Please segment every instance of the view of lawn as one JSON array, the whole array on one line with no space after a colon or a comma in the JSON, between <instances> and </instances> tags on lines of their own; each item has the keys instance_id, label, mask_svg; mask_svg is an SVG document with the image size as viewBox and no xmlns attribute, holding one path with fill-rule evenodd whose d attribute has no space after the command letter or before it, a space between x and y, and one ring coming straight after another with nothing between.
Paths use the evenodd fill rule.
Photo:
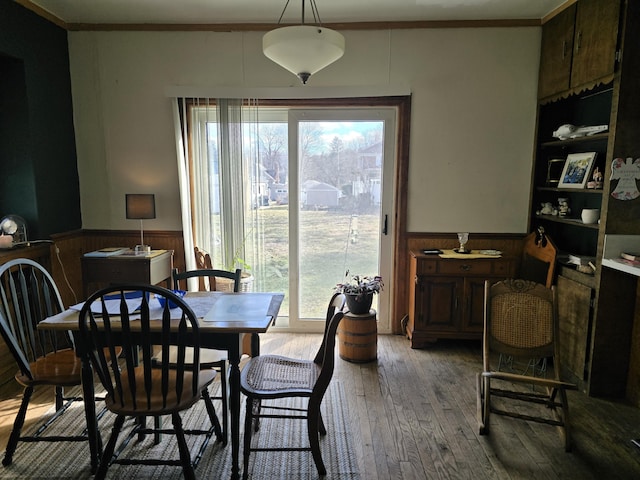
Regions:
<instances>
[{"instance_id":1,"label":"view of lawn","mask_svg":"<svg viewBox=\"0 0 640 480\"><path fill-rule=\"evenodd\" d=\"M300 314L302 318L324 318L327 303L333 292L334 286L345 279L345 273L348 269L351 276L355 274L372 276L378 274L378 255L379 215L370 213L354 216L343 211L333 210L302 210L300 214L300 293L302 300ZM280 311L283 316L289 316L289 273L288 208L285 206L261 207L257 213L259 221L263 226L261 261L251 264L251 273L255 276L254 290L285 292L285 301Z\"/></svg>"}]
</instances>

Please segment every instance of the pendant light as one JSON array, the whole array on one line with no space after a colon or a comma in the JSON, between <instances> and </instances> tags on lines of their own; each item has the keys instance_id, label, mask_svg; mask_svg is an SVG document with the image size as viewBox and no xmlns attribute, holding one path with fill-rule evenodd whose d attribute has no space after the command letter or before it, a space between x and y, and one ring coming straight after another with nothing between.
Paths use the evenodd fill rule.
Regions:
<instances>
[{"instance_id":1,"label":"pendant light","mask_svg":"<svg viewBox=\"0 0 640 480\"><path fill-rule=\"evenodd\" d=\"M314 19L314 25L305 24L305 0L301 0L302 6L301 25L278 28L267 33L263 37L263 51L266 57L299 77L303 84L306 84L310 76L344 56L345 42L343 35L336 31L321 26L320 20L315 0L309 0ZM279 24L288 6L290 0L287 1L277 24Z\"/></svg>"}]
</instances>

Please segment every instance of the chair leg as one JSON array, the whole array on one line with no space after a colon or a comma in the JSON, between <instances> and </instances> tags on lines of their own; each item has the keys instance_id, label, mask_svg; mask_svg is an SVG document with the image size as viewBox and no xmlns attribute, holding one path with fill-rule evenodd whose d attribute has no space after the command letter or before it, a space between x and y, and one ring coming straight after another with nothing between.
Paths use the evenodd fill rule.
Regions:
<instances>
[{"instance_id":1,"label":"chair leg","mask_svg":"<svg viewBox=\"0 0 640 480\"><path fill-rule=\"evenodd\" d=\"M319 442L319 427L321 420L320 407L320 403L313 400L309 400L307 419L307 424L308 436L313 458L318 471L319 475L326 475L326 468L322 459Z\"/></svg>"},{"instance_id":2,"label":"chair leg","mask_svg":"<svg viewBox=\"0 0 640 480\"><path fill-rule=\"evenodd\" d=\"M220 375L221 373L221 385L222 407L222 428L223 444L226 445L228 437L228 392L228 369L226 361L222 361Z\"/></svg>"},{"instance_id":3,"label":"chair leg","mask_svg":"<svg viewBox=\"0 0 640 480\"><path fill-rule=\"evenodd\" d=\"M569 412L569 408L568 401L565 388L561 388L559 392L562 404L561 411L561 417L563 424L562 431L564 439L565 445L565 451L569 453L572 449L572 443L571 428Z\"/></svg>"},{"instance_id":4,"label":"chair leg","mask_svg":"<svg viewBox=\"0 0 640 480\"><path fill-rule=\"evenodd\" d=\"M183 469L183 474L186 480L195 480L195 474L191 460L189 449L187 445L180 415L177 412L172 414L172 420L178 445L180 457Z\"/></svg>"},{"instance_id":5,"label":"chair leg","mask_svg":"<svg viewBox=\"0 0 640 480\"><path fill-rule=\"evenodd\" d=\"M12 458L17 446L20 436L21 430L24 424L27 410L34 388L29 386L24 388L22 403L14 421L13 427L6 449L5 456L2 463L5 467L12 463Z\"/></svg>"},{"instance_id":6,"label":"chair leg","mask_svg":"<svg viewBox=\"0 0 640 480\"><path fill-rule=\"evenodd\" d=\"M222 442L226 447L227 439L223 435L219 420L215 412L214 406L210 396L207 387L201 393L201 397L205 403L205 407L212 425L213 426L217 441Z\"/></svg>"},{"instance_id":7,"label":"chair leg","mask_svg":"<svg viewBox=\"0 0 640 480\"><path fill-rule=\"evenodd\" d=\"M138 434L138 441L140 442L144 440L146 436L146 432L145 434L143 430L146 429L146 416L140 416L136 418L136 422L139 424L140 428ZM155 423L155 418L154 420L154 425Z\"/></svg>"},{"instance_id":8,"label":"chair leg","mask_svg":"<svg viewBox=\"0 0 640 480\"><path fill-rule=\"evenodd\" d=\"M485 401L483 379L481 373L477 373L476 377L477 411L477 417L478 431L481 436L487 433L487 430L485 424L485 418L484 407Z\"/></svg>"},{"instance_id":9,"label":"chair leg","mask_svg":"<svg viewBox=\"0 0 640 480\"><path fill-rule=\"evenodd\" d=\"M126 417L123 415L118 415L115 420L112 430L111 436L106 446L99 464L98 469L93 480L104 480L113 455L118 437L120 433Z\"/></svg>"},{"instance_id":10,"label":"chair leg","mask_svg":"<svg viewBox=\"0 0 640 480\"><path fill-rule=\"evenodd\" d=\"M245 416L244 444L243 457L243 480L248 480L248 474L249 460L251 444L252 429L253 417L253 405L254 401L251 397L247 397L246 403Z\"/></svg>"},{"instance_id":11,"label":"chair leg","mask_svg":"<svg viewBox=\"0 0 640 480\"><path fill-rule=\"evenodd\" d=\"M319 426L318 424L319 429L319 433L324 436L325 435L327 434L326 428L324 423L321 411L319 411Z\"/></svg>"},{"instance_id":12,"label":"chair leg","mask_svg":"<svg viewBox=\"0 0 640 480\"><path fill-rule=\"evenodd\" d=\"M253 430L254 432L258 432L260 427L260 419L261 407L262 403L261 399L254 399L253 404L252 414L254 415L253 424Z\"/></svg>"},{"instance_id":13,"label":"chair leg","mask_svg":"<svg viewBox=\"0 0 640 480\"><path fill-rule=\"evenodd\" d=\"M64 394L63 387L59 386L55 386L55 401L56 411L60 410L63 407L64 403Z\"/></svg>"},{"instance_id":14,"label":"chair leg","mask_svg":"<svg viewBox=\"0 0 640 480\"><path fill-rule=\"evenodd\" d=\"M157 445L161 443L162 437L162 432L161 434L159 430L162 428L162 418L159 416L155 416L154 419L154 444Z\"/></svg>"}]
</instances>

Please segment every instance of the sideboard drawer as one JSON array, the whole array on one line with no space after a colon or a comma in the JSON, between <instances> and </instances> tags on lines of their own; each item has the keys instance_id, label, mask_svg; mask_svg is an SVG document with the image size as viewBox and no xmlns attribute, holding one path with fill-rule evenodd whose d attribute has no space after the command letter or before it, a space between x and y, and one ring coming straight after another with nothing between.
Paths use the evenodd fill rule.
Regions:
<instances>
[{"instance_id":1,"label":"sideboard drawer","mask_svg":"<svg viewBox=\"0 0 640 480\"><path fill-rule=\"evenodd\" d=\"M428 260L422 260L417 263L417 274L436 274L437 272L438 260L434 259Z\"/></svg>"},{"instance_id":2,"label":"sideboard drawer","mask_svg":"<svg viewBox=\"0 0 640 480\"><path fill-rule=\"evenodd\" d=\"M438 273L448 275L457 275L461 274L468 275L490 275L492 272L492 261L476 260L471 259L467 261L463 260L443 260L438 263Z\"/></svg>"}]
</instances>

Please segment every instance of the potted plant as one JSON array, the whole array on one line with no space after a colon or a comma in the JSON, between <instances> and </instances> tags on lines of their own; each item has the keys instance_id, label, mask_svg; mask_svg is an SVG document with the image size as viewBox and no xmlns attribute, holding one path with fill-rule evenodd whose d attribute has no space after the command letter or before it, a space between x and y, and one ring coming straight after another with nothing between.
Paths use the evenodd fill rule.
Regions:
<instances>
[{"instance_id":1,"label":"potted plant","mask_svg":"<svg viewBox=\"0 0 640 480\"><path fill-rule=\"evenodd\" d=\"M345 295L347 306L350 312L354 314L365 314L369 312L373 299L373 295L381 291L384 285L381 276L366 276L354 275L351 280L336 285L335 290Z\"/></svg>"}]
</instances>

